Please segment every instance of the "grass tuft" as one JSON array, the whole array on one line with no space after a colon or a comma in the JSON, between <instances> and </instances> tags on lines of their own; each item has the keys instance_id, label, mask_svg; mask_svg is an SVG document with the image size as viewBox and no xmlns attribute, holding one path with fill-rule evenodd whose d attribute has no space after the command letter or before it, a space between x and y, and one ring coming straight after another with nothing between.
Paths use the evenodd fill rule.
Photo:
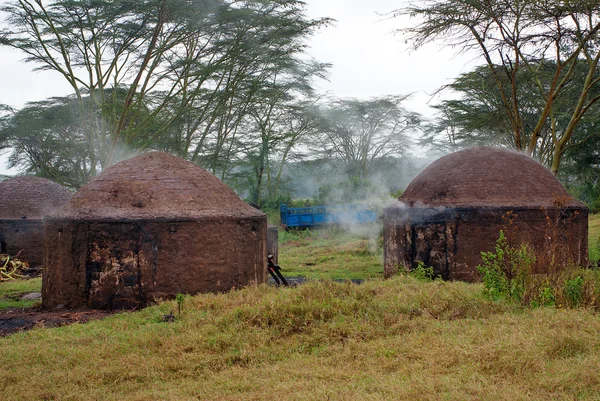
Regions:
<instances>
[{"instance_id":1,"label":"grass tuft","mask_svg":"<svg viewBox=\"0 0 600 401\"><path fill-rule=\"evenodd\" d=\"M41 292L41 278L33 278L35 279L6 281L0 282L0 310L16 308L27 308L39 305L40 301L38 300L22 301L20 299L22 295L33 292Z\"/></svg>"}]
</instances>

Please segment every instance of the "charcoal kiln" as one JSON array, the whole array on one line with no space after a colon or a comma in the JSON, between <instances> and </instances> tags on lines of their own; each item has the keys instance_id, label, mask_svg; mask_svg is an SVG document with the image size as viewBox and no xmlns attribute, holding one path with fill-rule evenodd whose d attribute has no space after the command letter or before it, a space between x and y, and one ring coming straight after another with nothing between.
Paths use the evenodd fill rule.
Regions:
<instances>
[{"instance_id":1,"label":"charcoal kiln","mask_svg":"<svg viewBox=\"0 0 600 401\"><path fill-rule=\"evenodd\" d=\"M71 199L72 193L63 186L44 178L25 176L11 178L0 182L0 252L4 252L12 256L18 255L19 259L27 262L34 269L43 266L43 217L52 211L65 205Z\"/></svg>"},{"instance_id":2,"label":"charcoal kiln","mask_svg":"<svg viewBox=\"0 0 600 401\"><path fill-rule=\"evenodd\" d=\"M266 281L266 250L267 222L265 214L247 205L228 187L207 171L178 157L159 152L153 152L140 155L112 166L82 188L65 207L44 220L46 266L43 277L43 305L47 310L62 306L67 308L130 309L144 307L155 299L175 297L179 293L219 292Z\"/></svg>"},{"instance_id":3,"label":"charcoal kiln","mask_svg":"<svg viewBox=\"0 0 600 401\"><path fill-rule=\"evenodd\" d=\"M433 268L435 273L445 279L472 281L478 280L477 265L481 263L481 252L493 251L501 230L510 230L516 244L527 243L536 251L547 251L549 246L560 251L569 262L581 265L587 265L588 208L570 196L550 171L528 156L511 150L488 147L478 147L461 151L442 157L423 170L409 185L397 204L384 210L384 254L385 276L390 277L400 269L413 269L421 262Z\"/></svg>"}]
</instances>

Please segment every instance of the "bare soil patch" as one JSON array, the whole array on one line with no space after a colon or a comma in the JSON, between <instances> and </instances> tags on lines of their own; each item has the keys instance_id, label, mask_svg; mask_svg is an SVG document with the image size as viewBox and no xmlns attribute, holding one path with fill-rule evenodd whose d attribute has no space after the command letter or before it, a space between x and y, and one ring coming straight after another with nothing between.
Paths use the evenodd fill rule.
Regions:
<instances>
[{"instance_id":1,"label":"bare soil patch","mask_svg":"<svg viewBox=\"0 0 600 401\"><path fill-rule=\"evenodd\" d=\"M57 327L77 323L84 323L93 320L101 319L117 312L117 311L86 310L52 311L45 311L39 308L32 308L22 309L11 309L0 311L0 337L4 337L17 332L26 331L36 327Z\"/></svg>"}]
</instances>

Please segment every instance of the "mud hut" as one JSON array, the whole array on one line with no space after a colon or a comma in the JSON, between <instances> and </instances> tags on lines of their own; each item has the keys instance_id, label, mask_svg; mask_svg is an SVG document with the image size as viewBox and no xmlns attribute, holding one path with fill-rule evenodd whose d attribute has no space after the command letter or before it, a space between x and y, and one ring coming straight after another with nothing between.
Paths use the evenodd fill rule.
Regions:
<instances>
[{"instance_id":1,"label":"mud hut","mask_svg":"<svg viewBox=\"0 0 600 401\"><path fill-rule=\"evenodd\" d=\"M420 262L434 268L435 273L445 279L474 281L479 278L475 267L481 263L481 251L494 251L500 230L509 230L515 245L525 242L537 250L559 249L566 260L582 265L587 265L588 208L570 196L551 172L530 157L511 150L487 147L479 147L461 151L442 157L423 170L409 185L397 204L384 210L384 254L385 276L390 277L400 268L412 269Z\"/></svg>"},{"instance_id":2,"label":"mud hut","mask_svg":"<svg viewBox=\"0 0 600 401\"><path fill-rule=\"evenodd\" d=\"M66 188L52 181L42 178L25 176L8 179L0 183L0 252L5 252L12 256L19 255L19 259L28 262L33 269L41 267L43 262L43 233L42 218L52 211L65 205L71 199L72 193Z\"/></svg>"},{"instance_id":3,"label":"mud hut","mask_svg":"<svg viewBox=\"0 0 600 401\"><path fill-rule=\"evenodd\" d=\"M43 305L47 310L62 306L67 308L128 309L143 307L154 299L174 297L178 293L196 293L225 291L255 282L260 284L266 280L266 241L267 219L263 213L245 204L232 190L211 174L190 162L164 153L154 152L140 155L112 166L82 188L65 208L44 220L46 243L45 253L46 267L43 277Z\"/></svg>"}]
</instances>

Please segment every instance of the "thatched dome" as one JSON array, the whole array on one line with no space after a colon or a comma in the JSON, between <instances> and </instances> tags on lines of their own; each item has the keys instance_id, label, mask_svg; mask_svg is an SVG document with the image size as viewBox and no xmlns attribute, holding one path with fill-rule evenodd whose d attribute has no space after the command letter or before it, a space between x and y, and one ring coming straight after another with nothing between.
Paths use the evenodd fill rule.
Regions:
<instances>
[{"instance_id":1,"label":"thatched dome","mask_svg":"<svg viewBox=\"0 0 600 401\"><path fill-rule=\"evenodd\" d=\"M14 220L25 219L40 219L52 211L65 205L72 198L72 193L63 186L44 178L25 176L13 178L0 182L0 219Z\"/></svg>"},{"instance_id":2,"label":"thatched dome","mask_svg":"<svg viewBox=\"0 0 600 401\"><path fill-rule=\"evenodd\" d=\"M575 207L586 207L569 195L562 185L550 171L529 156L511 150L489 147L477 147L456 152L438 159L421 172L409 185L399 200L407 204L446 207L554 207L557 200L562 201L562 206Z\"/></svg>"},{"instance_id":3,"label":"thatched dome","mask_svg":"<svg viewBox=\"0 0 600 401\"><path fill-rule=\"evenodd\" d=\"M150 152L126 160L110 167L78 191L67 207L52 216L76 219L142 219L155 218L197 218L235 216L243 217L264 216L262 212L256 210L242 201L235 192L210 173L194 164L175 156L160 152Z\"/></svg>"}]
</instances>

